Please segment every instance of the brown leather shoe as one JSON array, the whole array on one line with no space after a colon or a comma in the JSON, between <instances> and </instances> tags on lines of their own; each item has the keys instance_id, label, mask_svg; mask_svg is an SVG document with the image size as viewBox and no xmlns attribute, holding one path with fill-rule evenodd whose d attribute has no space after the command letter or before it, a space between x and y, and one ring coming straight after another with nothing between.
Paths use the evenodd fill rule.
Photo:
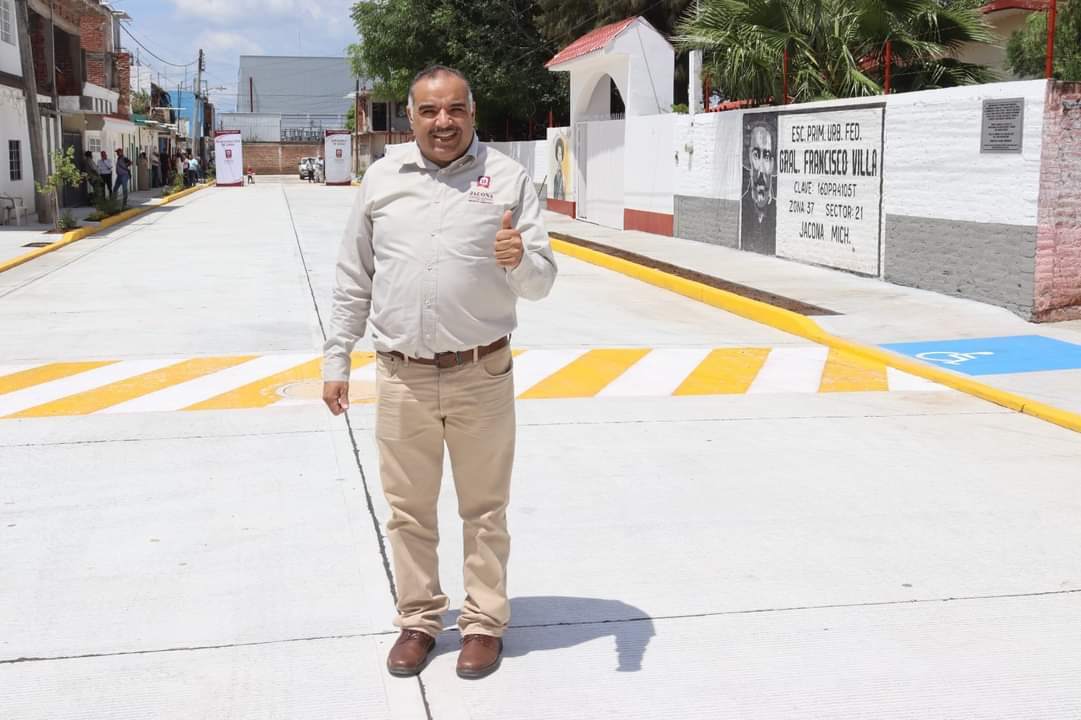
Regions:
<instances>
[{"instance_id":1,"label":"brown leather shoe","mask_svg":"<svg viewBox=\"0 0 1081 720\"><path fill-rule=\"evenodd\" d=\"M428 662L430 652L435 644L435 638L421 631L412 629L403 629L388 656L387 667L390 674L400 677L408 677L416 675L422 671Z\"/></svg>"},{"instance_id":2,"label":"brown leather shoe","mask_svg":"<svg viewBox=\"0 0 1081 720\"><path fill-rule=\"evenodd\" d=\"M480 634L470 634L464 636L461 649L457 663L457 673L459 677L470 679L477 679L485 677L499 668L503 646L501 638Z\"/></svg>"}]
</instances>

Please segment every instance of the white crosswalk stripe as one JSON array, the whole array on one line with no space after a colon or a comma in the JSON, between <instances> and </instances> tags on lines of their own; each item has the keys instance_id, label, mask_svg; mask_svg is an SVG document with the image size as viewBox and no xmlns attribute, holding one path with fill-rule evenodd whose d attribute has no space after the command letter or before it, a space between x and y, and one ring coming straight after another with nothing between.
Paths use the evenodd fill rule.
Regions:
<instances>
[{"instance_id":1,"label":"white crosswalk stripe","mask_svg":"<svg viewBox=\"0 0 1081 720\"><path fill-rule=\"evenodd\" d=\"M748 389L748 394L790 392L803 393L816 392L821 382L822 373L828 356L828 348L821 346L802 346L798 347L776 347L771 350L763 366Z\"/></svg>"},{"instance_id":2,"label":"white crosswalk stripe","mask_svg":"<svg viewBox=\"0 0 1081 720\"><path fill-rule=\"evenodd\" d=\"M99 414L164 411L178 410L209 399L244 385L296 366L314 358L312 354L289 354L283 355L262 356L236 366L166 388L99 411Z\"/></svg>"},{"instance_id":3,"label":"white crosswalk stripe","mask_svg":"<svg viewBox=\"0 0 1081 720\"><path fill-rule=\"evenodd\" d=\"M178 363L182 359L172 358L158 358L123 361L34 386L0 396L0 417L15 413L63 398L98 388L112 383Z\"/></svg>"},{"instance_id":4,"label":"white crosswalk stripe","mask_svg":"<svg viewBox=\"0 0 1081 720\"><path fill-rule=\"evenodd\" d=\"M662 348L653 350L646 355L598 393L598 397L655 396L671 395L710 352L710 348Z\"/></svg>"}]
</instances>

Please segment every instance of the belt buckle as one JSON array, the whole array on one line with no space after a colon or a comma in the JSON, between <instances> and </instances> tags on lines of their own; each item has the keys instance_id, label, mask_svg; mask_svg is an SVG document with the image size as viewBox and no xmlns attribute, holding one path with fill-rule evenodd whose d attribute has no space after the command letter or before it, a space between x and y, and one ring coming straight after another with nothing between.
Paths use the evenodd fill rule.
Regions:
<instances>
[{"instance_id":1,"label":"belt buckle","mask_svg":"<svg viewBox=\"0 0 1081 720\"><path fill-rule=\"evenodd\" d=\"M472 353L468 353L461 351L454 351L455 367L458 367L465 364L462 357L467 357Z\"/></svg>"}]
</instances>

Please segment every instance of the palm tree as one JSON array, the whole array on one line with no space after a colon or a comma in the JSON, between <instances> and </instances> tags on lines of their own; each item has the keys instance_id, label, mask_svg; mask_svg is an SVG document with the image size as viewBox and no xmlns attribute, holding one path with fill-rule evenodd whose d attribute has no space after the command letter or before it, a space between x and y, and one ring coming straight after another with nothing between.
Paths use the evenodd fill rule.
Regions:
<instances>
[{"instance_id":1,"label":"palm tree","mask_svg":"<svg viewBox=\"0 0 1081 720\"><path fill-rule=\"evenodd\" d=\"M782 68L786 50L789 58L788 94L796 101L872 95L882 93L887 41L892 47L892 90L902 91L988 82L993 74L983 66L961 62L949 56L965 43L991 41L991 30L977 10L945 7L935 0L703 0L700 10L689 9L678 24L674 40L681 49L703 49L706 74L732 98L782 102Z\"/></svg>"}]
</instances>

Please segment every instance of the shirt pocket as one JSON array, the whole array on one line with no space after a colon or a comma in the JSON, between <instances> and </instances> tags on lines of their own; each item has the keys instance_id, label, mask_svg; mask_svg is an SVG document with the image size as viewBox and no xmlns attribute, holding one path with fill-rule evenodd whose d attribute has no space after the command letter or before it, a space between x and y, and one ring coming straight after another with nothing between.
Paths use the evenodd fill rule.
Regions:
<instances>
[{"instance_id":1,"label":"shirt pocket","mask_svg":"<svg viewBox=\"0 0 1081 720\"><path fill-rule=\"evenodd\" d=\"M481 259L494 261L496 236L501 226L504 206L498 203L488 203L464 202L455 212L449 224L450 231L447 238L448 248L451 252L475 260Z\"/></svg>"}]
</instances>

